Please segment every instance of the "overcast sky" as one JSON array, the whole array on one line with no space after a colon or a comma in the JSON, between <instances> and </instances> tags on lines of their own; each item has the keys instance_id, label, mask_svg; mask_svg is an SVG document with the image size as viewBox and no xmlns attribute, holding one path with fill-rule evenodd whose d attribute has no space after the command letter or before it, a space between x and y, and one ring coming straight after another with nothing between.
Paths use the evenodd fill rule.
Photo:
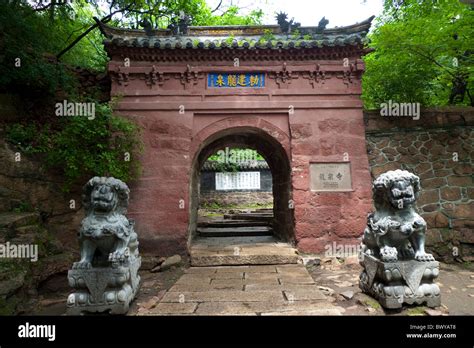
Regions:
<instances>
[{"instance_id":1,"label":"overcast sky","mask_svg":"<svg viewBox=\"0 0 474 348\"><path fill-rule=\"evenodd\" d=\"M225 8L232 3L242 8L247 12L253 9L262 9L265 15L263 20L263 24L276 24L275 13L282 11L288 13L290 19L294 18L296 22L300 22L304 26L316 26L321 18L324 16L329 20L328 28L339 26L344 26L360 22L373 15L379 15L382 11L382 6L383 0L282 0L223 0L222 8ZM206 0L210 7L214 9L219 4L219 0Z\"/></svg>"}]
</instances>

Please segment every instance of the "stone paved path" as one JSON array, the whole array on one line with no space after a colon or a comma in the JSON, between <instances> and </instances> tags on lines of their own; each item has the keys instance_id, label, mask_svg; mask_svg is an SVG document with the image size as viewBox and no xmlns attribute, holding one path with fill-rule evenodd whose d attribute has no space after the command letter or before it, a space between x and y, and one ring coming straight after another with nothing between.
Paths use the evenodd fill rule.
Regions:
<instances>
[{"instance_id":1,"label":"stone paved path","mask_svg":"<svg viewBox=\"0 0 474 348\"><path fill-rule=\"evenodd\" d=\"M340 315L346 310L331 303L334 299L325 295L316 284L304 266L299 264L290 264L286 265L236 266L210 267L192 267L186 270L184 275L170 288L153 308L149 309L142 307L138 311L137 315Z\"/></svg>"},{"instance_id":2,"label":"stone paved path","mask_svg":"<svg viewBox=\"0 0 474 348\"><path fill-rule=\"evenodd\" d=\"M255 236L251 237L216 237L196 238L193 243L190 249L191 259L191 266L197 266L235 265L296 264L299 258L297 250L288 243L281 242L272 236Z\"/></svg>"}]
</instances>

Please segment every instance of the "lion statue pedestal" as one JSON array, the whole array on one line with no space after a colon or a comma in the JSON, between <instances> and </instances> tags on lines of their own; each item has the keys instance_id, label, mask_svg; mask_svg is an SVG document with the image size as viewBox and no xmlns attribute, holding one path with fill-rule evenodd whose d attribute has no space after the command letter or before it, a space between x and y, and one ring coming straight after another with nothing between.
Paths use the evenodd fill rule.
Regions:
<instances>
[{"instance_id":1,"label":"lion statue pedestal","mask_svg":"<svg viewBox=\"0 0 474 348\"><path fill-rule=\"evenodd\" d=\"M67 312L71 315L77 315L89 312L109 312L113 314L124 314L128 312L131 301L135 298L139 288L140 280L138 273L141 263L141 259L138 252L138 242L137 235L134 231L134 221L128 219L125 215L129 197L129 190L126 184L116 178L94 177L83 188L83 202L87 216L83 219L79 233L80 251L81 257L80 261L74 263L72 268L68 273L68 279L70 286L76 290L69 295L67 302Z\"/></svg>"},{"instance_id":2,"label":"lion statue pedestal","mask_svg":"<svg viewBox=\"0 0 474 348\"><path fill-rule=\"evenodd\" d=\"M416 212L415 205L420 189L420 182L419 177L406 171L394 170L380 175L373 183L373 197L376 211L368 216L367 226L364 232L360 257L360 263L363 268L360 278L359 285L362 291L377 299L384 308L401 308L403 304L425 304L430 307L436 307L441 305L440 289L434 282L439 273L439 264L432 255L425 252L425 243L426 221Z\"/></svg>"}]
</instances>

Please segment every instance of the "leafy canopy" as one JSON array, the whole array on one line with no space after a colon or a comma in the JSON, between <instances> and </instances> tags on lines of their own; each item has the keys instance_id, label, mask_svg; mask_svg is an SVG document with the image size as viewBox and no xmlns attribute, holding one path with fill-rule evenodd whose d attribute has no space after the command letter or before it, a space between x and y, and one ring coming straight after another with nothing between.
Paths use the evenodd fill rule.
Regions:
<instances>
[{"instance_id":1,"label":"leafy canopy","mask_svg":"<svg viewBox=\"0 0 474 348\"><path fill-rule=\"evenodd\" d=\"M363 79L363 98L366 108L377 108L382 103L391 100L401 102L418 102L425 106L441 106L451 104L472 105L474 96L473 85L474 10L468 5L462 3L458 0L408 0L398 1L386 0L383 14L378 18L373 32L369 34L369 47L375 50L365 57L366 69ZM451 93L465 85L464 99L459 96L453 97Z\"/></svg>"}]
</instances>

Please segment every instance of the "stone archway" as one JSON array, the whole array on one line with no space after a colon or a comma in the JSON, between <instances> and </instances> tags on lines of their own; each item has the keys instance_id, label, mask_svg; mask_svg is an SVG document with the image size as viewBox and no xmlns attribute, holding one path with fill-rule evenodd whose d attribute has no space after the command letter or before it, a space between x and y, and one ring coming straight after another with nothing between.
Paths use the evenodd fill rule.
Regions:
<instances>
[{"instance_id":1,"label":"stone archway","mask_svg":"<svg viewBox=\"0 0 474 348\"><path fill-rule=\"evenodd\" d=\"M265 158L271 170L273 179L274 215L274 233L279 240L294 244L294 221L291 201L291 170L288 145L289 141L288 136L277 127L261 119L255 125L255 117L250 125L245 125L245 118L228 118L210 125L197 134L193 142L194 154L190 184L189 226L188 233L188 246L192 243L196 231L199 191L200 169L207 158L218 150L227 146L232 147L243 147L255 149Z\"/></svg>"},{"instance_id":2,"label":"stone archway","mask_svg":"<svg viewBox=\"0 0 474 348\"><path fill-rule=\"evenodd\" d=\"M283 215L277 220L281 226L290 226L286 239L294 239L299 250L305 252L324 252L333 243L354 245L359 243L358 238L365 228L367 211L371 209L371 184L365 138L364 122L360 97L363 70L364 39L369 30L372 18L349 26L322 30L315 27L303 27L304 37L290 37L277 26L189 27L188 32L177 35L166 29L158 29L152 38L143 31L102 26L107 37L105 47L111 60L108 66L112 84L111 95L121 97L115 111L134 119L143 126L144 154L140 157L144 169L142 175L130 188L137 193L130 203L129 216L136 220L144 251L161 255L185 252L188 239L197 225L194 214L197 167L205 152L220 141L253 142L257 146L267 146L266 157L271 159L273 170L284 170L286 174L282 175L279 206L275 205L275 212ZM267 31L277 38L262 44L260 39ZM288 210L290 196L294 201L294 217ZM239 38L229 46L229 37ZM345 178L343 186L335 179ZM236 57L240 63L235 67Z\"/></svg>"}]
</instances>

